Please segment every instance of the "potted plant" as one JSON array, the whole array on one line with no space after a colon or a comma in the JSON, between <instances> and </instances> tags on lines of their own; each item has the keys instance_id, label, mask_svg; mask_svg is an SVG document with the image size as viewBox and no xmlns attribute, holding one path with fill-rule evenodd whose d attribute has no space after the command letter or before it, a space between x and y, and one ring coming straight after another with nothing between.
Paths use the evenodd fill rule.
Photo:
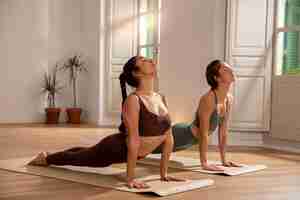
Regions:
<instances>
[{"instance_id":1,"label":"potted plant","mask_svg":"<svg viewBox=\"0 0 300 200\"><path fill-rule=\"evenodd\" d=\"M80 72L85 71L87 72L86 64L85 63L79 55L75 55L67 59L67 60L63 65L61 69L64 71L68 71L69 73L69 79L71 86L72 84L73 102L73 107L69 108L66 109L67 114L68 118L68 123L79 124L80 122L80 118L82 111L82 109L78 107L77 102L77 79Z\"/></svg>"},{"instance_id":2,"label":"potted plant","mask_svg":"<svg viewBox=\"0 0 300 200\"><path fill-rule=\"evenodd\" d=\"M57 75L58 66L56 65L52 73L45 72L44 77L43 90L42 92L47 94L47 102L48 106L49 107L45 108L46 116L46 123L49 124L57 124L59 120L59 117L61 110L60 108L56 107L55 100L56 94L64 87L59 86L58 83L56 73Z\"/></svg>"}]
</instances>

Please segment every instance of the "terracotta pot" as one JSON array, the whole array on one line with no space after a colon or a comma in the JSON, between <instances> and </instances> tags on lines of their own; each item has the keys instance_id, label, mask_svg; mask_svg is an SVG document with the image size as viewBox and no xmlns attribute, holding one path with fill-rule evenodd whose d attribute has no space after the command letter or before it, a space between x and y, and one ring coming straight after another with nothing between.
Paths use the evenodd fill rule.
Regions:
<instances>
[{"instance_id":1,"label":"terracotta pot","mask_svg":"<svg viewBox=\"0 0 300 200\"><path fill-rule=\"evenodd\" d=\"M67 120L68 123L76 124L80 124L81 120L80 119L82 111L82 109L80 108L67 108L66 110L68 118L68 122Z\"/></svg>"},{"instance_id":2,"label":"terracotta pot","mask_svg":"<svg viewBox=\"0 0 300 200\"><path fill-rule=\"evenodd\" d=\"M47 108L45 109L46 115L46 123L49 124L57 124L59 121L59 117L61 110L60 108Z\"/></svg>"}]
</instances>

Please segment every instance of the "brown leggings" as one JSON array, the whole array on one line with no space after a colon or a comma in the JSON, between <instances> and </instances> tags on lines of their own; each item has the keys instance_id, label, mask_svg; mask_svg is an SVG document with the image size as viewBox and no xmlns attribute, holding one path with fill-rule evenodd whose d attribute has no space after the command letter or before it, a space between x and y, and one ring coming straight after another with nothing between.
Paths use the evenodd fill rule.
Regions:
<instances>
[{"instance_id":1,"label":"brown leggings","mask_svg":"<svg viewBox=\"0 0 300 200\"><path fill-rule=\"evenodd\" d=\"M99 167L105 167L110 165L114 163L122 163L127 161L127 147L125 139L125 134L120 133L116 134L110 135L103 139L95 145L90 147L74 147L60 152L52 153L54 154L49 154L46 158L47 163L51 165L71 165L76 166Z\"/></svg>"}]
</instances>

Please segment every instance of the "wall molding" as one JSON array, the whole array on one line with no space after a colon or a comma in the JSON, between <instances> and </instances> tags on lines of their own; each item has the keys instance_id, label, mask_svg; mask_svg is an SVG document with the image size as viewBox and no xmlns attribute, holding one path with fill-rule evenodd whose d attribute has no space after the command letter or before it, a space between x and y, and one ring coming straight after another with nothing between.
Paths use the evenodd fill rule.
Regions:
<instances>
[{"instance_id":1,"label":"wall molding","mask_svg":"<svg viewBox=\"0 0 300 200\"><path fill-rule=\"evenodd\" d=\"M248 146L259 147L263 146L263 135L267 133L263 132L249 132L233 131L229 131L228 136L227 144L230 146ZM211 144L216 145L218 144L218 134L216 131L211 137Z\"/></svg>"},{"instance_id":2,"label":"wall molding","mask_svg":"<svg viewBox=\"0 0 300 200\"><path fill-rule=\"evenodd\" d=\"M230 131L229 135L228 136L228 145L231 146L243 146L258 147L262 147L267 149L271 149L284 151L296 153L300 153L300 142L288 140L285 140L273 138L269 135L269 132L244 132ZM211 137L211 143L209 144L215 145L219 144L218 143L218 135L216 131Z\"/></svg>"},{"instance_id":3,"label":"wall molding","mask_svg":"<svg viewBox=\"0 0 300 200\"><path fill-rule=\"evenodd\" d=\"M278 150L291 152L296 153L300 153L300 142L288 140L283 140L270 137L272 136L266 135L263 138L263 142L264 146L263 147L265 148Z\"/></svg>"}]
</instances>

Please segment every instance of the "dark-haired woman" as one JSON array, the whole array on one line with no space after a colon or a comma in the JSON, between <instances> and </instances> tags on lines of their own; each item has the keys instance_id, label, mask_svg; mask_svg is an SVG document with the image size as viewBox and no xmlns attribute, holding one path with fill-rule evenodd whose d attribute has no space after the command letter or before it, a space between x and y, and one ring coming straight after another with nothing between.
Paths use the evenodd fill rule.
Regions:
<instances>
[{"instance_id":1,"label":"dark-haired woman","mask_svg":"<svg viewBox=\"0 0 300 200\"><path fill-rule=\"evenodd\" d=\"M153 82L156 75L156 66L151 59L147 59L139 56L135 56L128 60L128 62L124 65L123 70L119 78L122 92L122 122L119 128L120 133L111 135L106 137L97 144L90 147L76 147L63 151L50 154L43 152L37 155L29 164L46 166L51 165L67 165L97 167L105 167L115 163L120 163L127 162L127 183L130 188L144 188L148 186L144 183L134 179L135 173L136 160L142 158L161 145L162 158L161 156L160 175L162 181L180 181L182 180L167 176L168 161L173 148L173 139L171 131L171 122L164 97L159 94L154 92L153 87ZM127 97L126 89L126 84L137 89Z\"/></svg>"},{"instance_id":2,"label":"dark-haired woman","mask_svg":"<svg viewBox=\"0 0 300 200\"><path fill-rule=\"evenodd\" d=\"M229 92L230 87L234 81L233 69L226 63L219 60L214 60L206 67L206 78L209 85L211 87L209 91L202 96L200 98L199 104L196 112L194 121L190 124L186 123L180 123L173 125L172 130L174 141L174 147L173 151L177 151L186 149L190 147L194 144L199 144L200 160L202 167L207 170L218 171L222 171L223 169L217 165L207 163L208 139L209 135L218 128L219 148L221 161L224 166L238 167L239 165L226 160L226 145L228 129L228 119L233 99ZM161 153L161 147L158 147L153 153Z\"/></svg>"}]
</instances>

